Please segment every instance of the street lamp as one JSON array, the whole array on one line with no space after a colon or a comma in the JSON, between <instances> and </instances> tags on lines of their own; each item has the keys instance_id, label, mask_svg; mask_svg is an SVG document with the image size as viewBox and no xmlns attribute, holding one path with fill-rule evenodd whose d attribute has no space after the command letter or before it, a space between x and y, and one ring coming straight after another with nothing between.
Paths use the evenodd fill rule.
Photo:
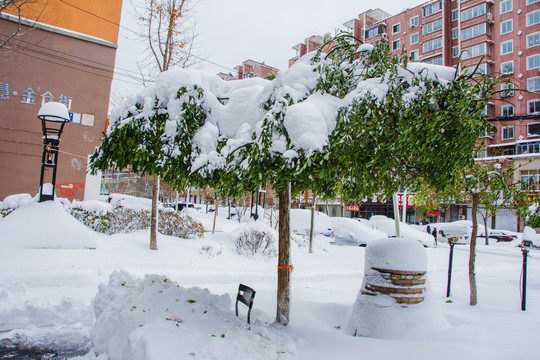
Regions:
<instances>
[{"instance_id":1,"label":"street lamp","mask_svg":"<svg viewBox=\"0 0 540 360\"><path fill-rule=\"evenodd\" d=\"M49 102L42 105L37 116L41 121L42 125L43 139L43 150L40 180L40 189L39 202L54 200L54 193L56 178L56 174L58 158L58 150L61 136L65 123L70 121L69 114L67 108L64 104L55 102ZM44 189L43 182L46 168L52 168L52 177L51 182L52 188L48 188Z\"/></svg>"}]
</instances>

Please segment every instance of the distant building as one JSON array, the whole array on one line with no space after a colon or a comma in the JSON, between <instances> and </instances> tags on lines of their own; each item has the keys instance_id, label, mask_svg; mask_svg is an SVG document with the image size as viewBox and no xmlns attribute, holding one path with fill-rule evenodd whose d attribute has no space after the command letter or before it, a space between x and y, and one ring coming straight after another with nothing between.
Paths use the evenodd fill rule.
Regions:
<instances>
[{"instance_id":1,"label":"distant building","mask_svg":"<svg viewBox=\"0 0 540 360\"><path fill-rule=\"evenodd\" d=\"M41 105L50 101L64 102L70 112L72 122L65 125L61 139L57 179L57 196L82 199L92 191L92 198L98 194L100 181L86 176L88 157L100 142L106 127L110 88L113 75L122 0L72 0L68 2L60 0L33 0L22 6L21 31L0 48L0 200L8 195L16 193L38 193L43 143L40 121L36 118ZM13 8L8 7L0 16L0 45L18 30L19 16Z\"/></svg>"}]
</instances>

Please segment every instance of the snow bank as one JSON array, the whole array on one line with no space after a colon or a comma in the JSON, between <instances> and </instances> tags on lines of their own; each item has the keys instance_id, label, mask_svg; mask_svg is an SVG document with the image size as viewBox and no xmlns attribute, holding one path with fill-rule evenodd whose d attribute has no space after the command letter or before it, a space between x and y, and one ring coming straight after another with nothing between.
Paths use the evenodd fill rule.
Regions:
<instances>
[{"instance_id":1,"label":"snow bank","mask_svg":"<svg viewBox=\"0 0 540 360\"><path fill-rule=\"evenodd\" d=\"M419 339L450 328L437 303L432 299L430 285L427 279L424 285L414 285L410 287L425 287L424 300L418 304L405 306L398 304L394 298L387 294L369 295L365 294L366 285L371 284L388 287L396 287L373 268L392 270L422 272L427 271L427 258L425 250L419 242L411 239L395 238L391 239L381 239L371 244L366 248L364 281L345 326L344 330L352 335L388 339Z\"/></svg>"},{"instance_id":2,"label":"snow bank","mask_svg":"<svg viewBox=\"0 0 540 360\"><path fill-rule=\"evenodd\" d=\"M73 249L96 248L95 233L91 231L67 212L61 202L57 201L47 201L40 203L36 203L23 207L17 209L0 221L0 234L2 234L0 241L0 247L13 248L36 249Z\"/></svg>"},{"instance_id":3,"label":"snow bank","mask_svg":"<svg viewBox=\"0 0 540 360\"><path fill-rule=\"evenodd\" d=\"M370 225L365 224L355 219L340 217L330 217L330 219L334 232L335 237L344 239L357 241L359 245L366 245L378 239L387 238L387 234L381 231L373 229Z\"/></svg>"},{"instance_id":4,"label":"snow bank","mask_svg":"<svg viewBox=\"0 0 540 360\"><path fill-rule=\"evenodd\" d=\"M242 354L241 358L249 359L274 359L281 353L292 355L295 350L295 344L281 331L264 325L252 318L251 328L246 324L245 317L235 317L229 294L219 295L210 294L209 290L196 287L185 288L163 276L147 275L142 279L134 279L125 271L111 273L108 284L102 284L93 302L96 316L96 322L92 331L93 350L96 355L107 354L109 360L151 360L195 358L212 359L233 359ZM239 308L244 315L245 309Z\"/></svg>"},{"instance_id":5,"label":"snow bank","mask_svg":"<svg viewBox=\"0 0 540 360\"><path fill-rule=\"evenodd\" d=\"M0 203L0 209L16 209L20 207L26 206L32 203L37 201L37 196L33 198L30 194L16 194L8 196L1 202Z\"/></svg>"},{"instance_id":6,"label":"snow bank","mask_svg":"<svg viewBox=\"0 0 540 360\"><path fill-rule=\"evenodd\" d=\"M436 247L435 240L433 236L417 229L407 224L400 222L400 233L401 237L405 238L414 239L421 242L424 246L429 247ZM377 229L384 232L389 236L396 237L395 224L395 220L382 215L377 215L371 217L369 221L372 225L374 229Z\"/></svg>"}]
</instances>

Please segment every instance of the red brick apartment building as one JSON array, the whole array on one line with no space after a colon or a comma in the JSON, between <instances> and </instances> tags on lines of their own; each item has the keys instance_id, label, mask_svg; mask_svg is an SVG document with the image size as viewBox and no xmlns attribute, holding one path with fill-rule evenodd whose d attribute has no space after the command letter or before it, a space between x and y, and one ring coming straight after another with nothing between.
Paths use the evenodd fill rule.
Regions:
<instances>
[{"instance_id":1,"label":"red brick apartment building","mask_svg":"<svg viewBox=\"0 0 540 360\"><path fill-rule=\"evenodd\" d=\"M515 90L509 89L492 99L485 112L497 129L496 133L487 133L485 137L487 149L480 157L494 159L508 159L518 164L524 164L515 175L515 180L528 180L531 192L540 192L540 0L439 0L427 2L393 16L380 9L368 10L343 25L366 44L387 40L392 50L400 53L404 47L409 56L417 61L455 67L461 57L463 68L472 68L481 62L477 71L510 78L514 84ZM292 48L298 53L288 62L291 66L298 58L320 46L323 42L323 36L313 36ZM454 220L465 215L459 212L446 216L447 220ZM516 90L525 88L528 92Z\"/></svg>"},{"instance_id":2,"label":"red brick apartment building","mask_svg":"<svg viewBox=\"0 0 540 360\"><path fill-rule=\"evenodd\" d=\"M264 79L269 77L278 73L279 69L267 65L263 62L259 62L248 59L241 64L243 65L239 65L234 68L237 72L237 75L222 73L216 74L224 80L236 80L255 77L259 77Z\"/></svg>"}]
</instances>

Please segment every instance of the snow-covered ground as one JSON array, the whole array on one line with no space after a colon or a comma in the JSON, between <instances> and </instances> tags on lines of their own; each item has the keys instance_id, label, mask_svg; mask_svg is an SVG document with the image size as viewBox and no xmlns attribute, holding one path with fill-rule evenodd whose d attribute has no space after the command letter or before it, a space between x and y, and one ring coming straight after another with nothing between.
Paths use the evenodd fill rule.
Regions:
<instances>
[{"instance_id":1,"label":"snow-covered ground","mask_svg":"<svg viewBox=\"0 0 540 360\"><path fill-rule=\"evenodd\" d=\"M289 326L283 327L273 325L276 310L277 258L251 257L236 254L231 235L245 225L218 216L215 234L207 232L203 239L183 239L159 235L157 252L149 250L149 232L145 231L131 234L104 235L90 232L60 214L54 227L47 227L46 218L62 208L48 204L35 204L21 208L0 221L0 338L3 345L15 343L19 346L46 348L73 355L78 353L87 359L267 359L540 359L540 250L533 250L528 260L527 311L521 311L520 282L522 255L515 243L479 245L477 257L478 305L469 307L468 262L468 246L455 246L451 301L445 298L449 249L446 243L425 250L431 294L430 301L440 310L449 326L437 332L425 334L411 322L401 334L394 334L389 338L353 337L347 333L345 327L363 281L365 248L356 246L315 246L313 255L298 240L292 243L291 309ZM245 322L246 307L240 303L240 318L234 315L234 302L240 282L256 290L250 328ZM211 230L213 213L196 215L207 229Z\"/></svg>"}]
</instances>

